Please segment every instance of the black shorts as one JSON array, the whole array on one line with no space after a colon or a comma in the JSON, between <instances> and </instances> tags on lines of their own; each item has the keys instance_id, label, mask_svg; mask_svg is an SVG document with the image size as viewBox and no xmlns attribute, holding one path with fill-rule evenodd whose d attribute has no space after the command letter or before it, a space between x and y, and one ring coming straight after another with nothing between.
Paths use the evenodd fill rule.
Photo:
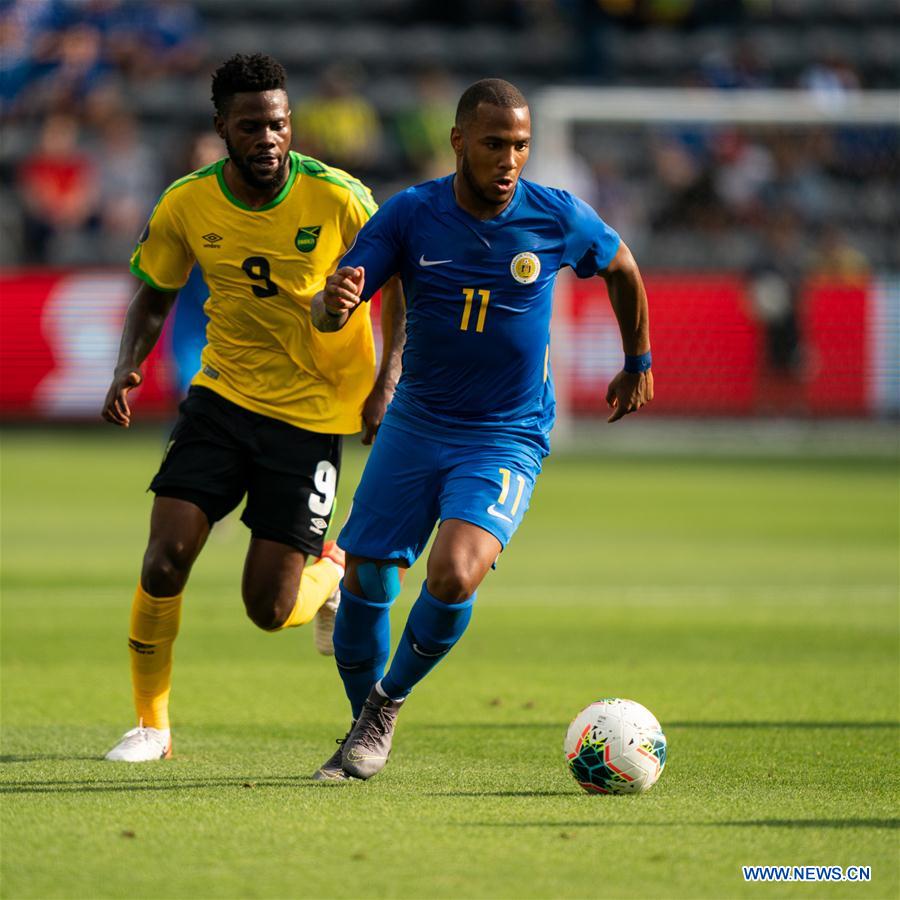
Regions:
<instances>
[{"instance_id":1,"label":"black shorts","mask_svg":"<svg viewBox=\"0 0 900 900\"><path fill-rule=\"evenodd\" d=\"M181 499L195 504L205 513L211 525L232 511L247 494L247 502L241 520L250 528L253 536L290 545L308 554L319 556L332 512L339 474L342 436L311 432L242 408L206 388L193 386L179 408L179 417L171 435L162 464L149 487L157 496Z\"/></svg>"}]
</instances>

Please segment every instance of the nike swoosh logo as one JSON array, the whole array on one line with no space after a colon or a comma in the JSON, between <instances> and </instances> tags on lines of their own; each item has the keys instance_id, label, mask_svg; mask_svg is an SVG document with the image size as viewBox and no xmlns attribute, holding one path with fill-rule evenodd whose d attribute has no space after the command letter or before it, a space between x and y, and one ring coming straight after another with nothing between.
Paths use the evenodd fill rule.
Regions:
<instances>
[{"instance_id":1,"label":"nike swoosh logo","mask_svg":"<svg viewBox=\"0 0 900 900\"><path fill-rule=\"evenodd\" d=\"M445 650L441 650L435 653L427 652L422 649L417 643L413 642L412 647L415 653L426 658L437 658L443 656L447 651Z\"/></svg>"},{"instance_id":2,"label":"nike swoosh logo","mask_svg":"<svg viewBox=\"0 0 900 900\"><path fill-rule=\"evenodd\" d=\"M440 265L452 262L452 259L434 260L426 260L423 253L420 257L419 262L420 266L425 267Z\"/></svg>"},{"instance_id":3,"label":"nike swoosh logo","mask_svg":"<svg viewBox=\"0 0 900 900\"><path fill-rule=\"evenodd\" d=\"M513 519L505 514L500 512L496 510L496 509L493 503L487 510L488 514L495 517L503 520L507 522L512 523Z\"/></svg>"},{"instance_id":4,"label":"nike swoosh logo","mask_svg":"<svg viewBox=\"0 0 900 900\"><path fill-rule=\"evenodd\" d=\"M355 749L351 749L346 755L349 760L354 762L361 761L387 759L384 755L365 754L360 752Z\"/></svg>"}]
</instances>

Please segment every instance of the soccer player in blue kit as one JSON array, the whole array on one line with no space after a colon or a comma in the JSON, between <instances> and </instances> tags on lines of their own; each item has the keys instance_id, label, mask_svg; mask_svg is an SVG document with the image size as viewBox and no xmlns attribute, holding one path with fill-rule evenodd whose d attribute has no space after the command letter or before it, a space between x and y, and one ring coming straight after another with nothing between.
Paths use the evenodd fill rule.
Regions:
<instances>
[{"instance_id":1,"label":"soccer player in blue kit","mask_svg":"<svg viewBox=\"0 0 900 900\"><path fill-rule=\"evenodd\" d=\"M513 84L490 78L473 84L461 96L451 137L457 172L394 195L365 225L310 307L314 326L323 332L340 330L356 307L398 272L407 302L406 339L399 385L379 431L338 543L348 554L334 634L335 657L352 709L353 725L335 752L312 776L318 780L366 779L383 769L390 752L396 716L410 691L457 643L470 621L477 589L522 520L549 444L555 409L549 354L552 291L558 270L569 265L579 278L604 277L622 337L625 363L606 391L612 422L648 403L653 397L647 299L638 267L627 247L587 204L566 192L519 179L530 152L530 114L525 98ZM440 523L427 563L427 574L387 673L390 644L389 610L400 590L403 573L423 551L436 522Z\"/></svg>"}]
</instances>

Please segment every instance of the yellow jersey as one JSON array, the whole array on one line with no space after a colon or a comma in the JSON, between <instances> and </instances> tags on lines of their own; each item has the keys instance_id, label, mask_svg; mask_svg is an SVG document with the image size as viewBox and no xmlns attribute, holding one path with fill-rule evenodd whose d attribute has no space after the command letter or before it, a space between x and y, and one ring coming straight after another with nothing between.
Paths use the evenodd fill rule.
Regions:
<instances>
[{"instance_id":1,"label":"yellow jersey","mask_svg":"<svg viewBox=\"0 0 900 900\"><path fill-rule=\"evenodd\" d=\"M362 304L341 331L323 334L312 327L309 311L311 302L376 207L368 188L344 172L292 151L288 179L279 194L264 207L252 209L233 196L223 179L224 158L173 183L161 197L131 258L131 272L159 291L176 291L184 286L195 261L200 264L210 295L203 308L209 319L200 370L191 383L204 386L246 409L319 433L348 434L360 430L362 405L373 385L375 354L368 304Z\"/></svg>"}]
</instances>

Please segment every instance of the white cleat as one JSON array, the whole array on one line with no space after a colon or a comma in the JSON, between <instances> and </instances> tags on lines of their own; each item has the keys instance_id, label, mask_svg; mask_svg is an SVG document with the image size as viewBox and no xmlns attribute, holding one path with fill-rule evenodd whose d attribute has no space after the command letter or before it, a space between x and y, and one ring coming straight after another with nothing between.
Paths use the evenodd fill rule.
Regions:
<instances>
[{"instance_id":1,"label":"white cleat","mask_svg":"<svg viewBox=\"0 0 900 900\"><path fill-rule=\"evenodd\" d=\"M172 754L172 741L170 729L157 729L140 725L125 733L117 745L106 754L105 759L113 761L138 762L144 762L170 758Z\"/></svg>"},{"instance_id":2,"label":"white cleat","mask_svg":"<svg viewBox=\"0 0 900 900\"><path fill-rule=\"evenodd\" d=\"M336 612L340 602L340 587L325 601L318 611L313 621L314 641L317 650L321 655L334 656L333 636Z\"/></svg>"},{"instance_id":3,"label":"white cleat","mask_svg":"<svg viewBox=\"0 0 900 900\"><path fill-rule=\"evenodd\" d=\"M313 621L314 641L317 650L321 655L334 656L333 636L335 623L335 617L340 601L340 585L319 609ZM320 559L329 561L338 569L340 577L343 578L345 567L345 553L334 541L329 541L324 544Z\"/></svg>"}]
</instances>

